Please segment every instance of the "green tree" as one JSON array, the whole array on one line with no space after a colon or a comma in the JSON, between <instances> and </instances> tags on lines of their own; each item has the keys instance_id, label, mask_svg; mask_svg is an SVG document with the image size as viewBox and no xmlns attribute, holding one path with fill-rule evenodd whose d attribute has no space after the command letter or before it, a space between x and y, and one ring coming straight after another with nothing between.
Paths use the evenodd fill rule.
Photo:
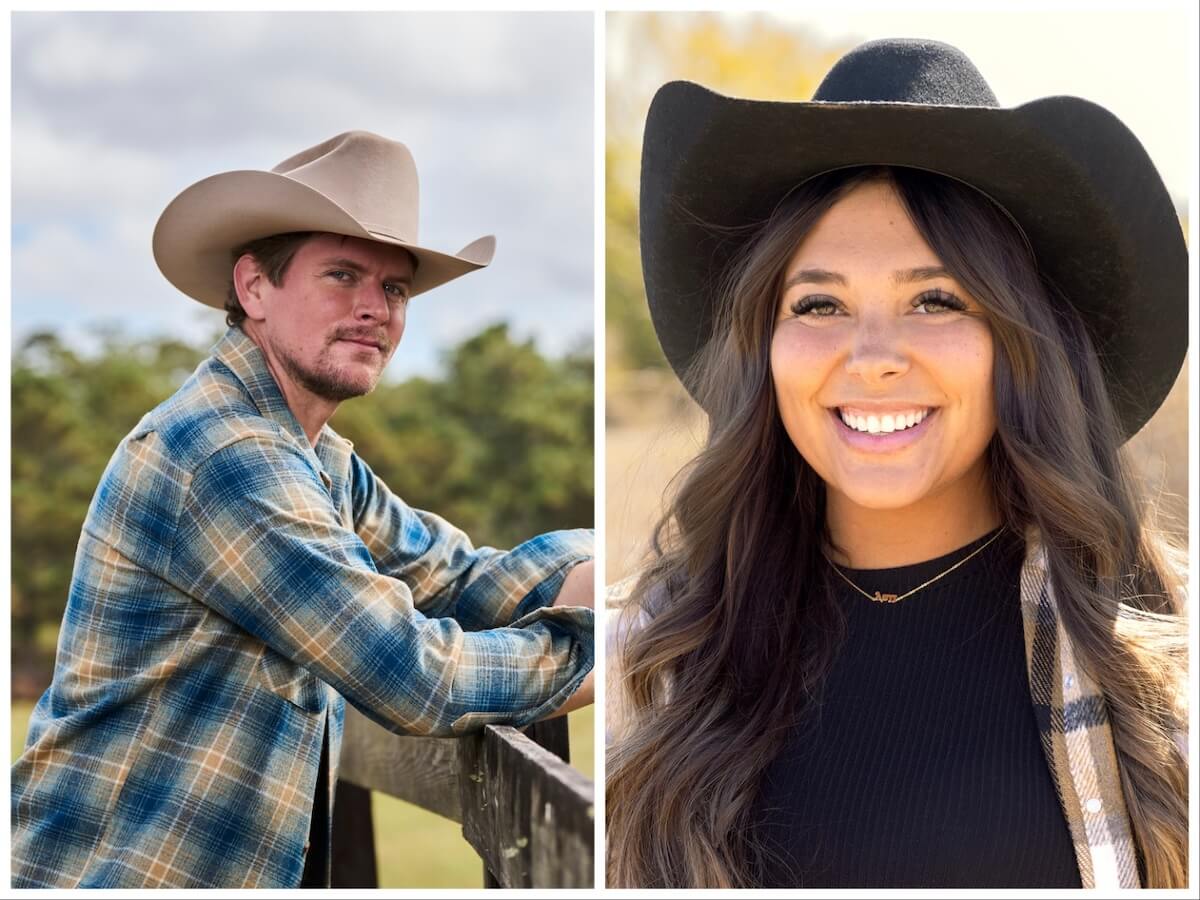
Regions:
<instances>
[{"instance_id":1,"label":"green tree","mask_svg":"<svg viewBox=\"0 0 1200 900\"><path fill-rule=\"evenodd\" d=\"M27 680L43 681L53 654L81 525L97 483L114 447L148 410L170 394L203 354L173 340L137 345L111 333L102 334L98 354L82 357L50 332L29 336L15 355L12 377L12 618L14 689Z\"/></svg>"},{"instance_id":2,"label":"green tree","mask_svg":"<svg viewBox=\"0 0 1200 900\"><path fill-rule=\"evenodd\" d=\"M468 531L479 542L508 547L549 528L590 527L593 514L593 383L591 354L574 354L558 360L542 356L531 341L513 342L504 324L489 327L449 352L444 361L445 376L437 381L414 379L377 389L370 397L342 406L331 423L394 491L415 507L431 509Z\"/></svg>"}]
</instances>

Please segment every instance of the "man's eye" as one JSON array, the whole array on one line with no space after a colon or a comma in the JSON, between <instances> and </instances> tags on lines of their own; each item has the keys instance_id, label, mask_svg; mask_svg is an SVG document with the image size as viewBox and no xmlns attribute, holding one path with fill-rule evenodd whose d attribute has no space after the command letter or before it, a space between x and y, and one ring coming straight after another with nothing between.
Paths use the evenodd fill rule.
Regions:
<instances>
[{"instance_id":1,"label":"man's eye","mask_svg":"<svg viewBox=\"0 0 1200 900\"><path fill-rule=\"evenodd\" d=\"M345 270L334 270L328 273L328 275L338 281L346 281L352 279L351 273Z\"/></svg>"}]
</instances>

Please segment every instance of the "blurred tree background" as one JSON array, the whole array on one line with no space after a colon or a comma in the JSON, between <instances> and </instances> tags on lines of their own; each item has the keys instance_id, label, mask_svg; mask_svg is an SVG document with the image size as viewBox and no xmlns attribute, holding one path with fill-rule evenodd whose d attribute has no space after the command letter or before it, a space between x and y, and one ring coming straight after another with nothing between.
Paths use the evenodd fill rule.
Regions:
<instances>
[{"instance_id":1,"label":"blurred tree background","mask_svg":"<svg viewBox=\"0 0 1200 900\"><path fill-rule=\"evenodd\" d=\"M828 44L804 28L782 26L763 13L735 19L716 13L610 12L607 17L607 55L605 155L606 175L606 376L605 464L606 468L606 579L612 583L634 571L646 552L651 527L662 511L662 496L670 479L701 445L705 425L703 416L674 377L660 349L649 316L642 280L638 231L638 201L642 131L651 99L660 85L675 79L693 80L726 94L788 100L809 98L830 66L849 46Z\"/></svg>"},{"instance_id":2,"label":"blurred tree background","mask_svg":"<svg viewBox=\"0 0 1200 900\"><path fill-rule=\"evenodd\" d=\"M643 290L638 238L638 196L642 131L651 99L659 86L673 79L693 80L728 95L793 101L809 99L832 64L859 41L832 44L796 21L782 22L766 14L610 12L607 17L606 163L606 579L611 583L635 571L647 552L650 530L662 511L662 497L672 476L695 454L704 439L705 419L671 373L654 335ZM1166 531L1187 535L1187 364L1161 410L1125 448Z\"/></svg>"},{"instance_id":3,"label":"blurred tree background","mask_svg":"<svg viewBox=\"0 0 1200 900\"><path fill-rule=\"evenodd\" d=\"M773 99L809 98L832 63L848 48L823 44L804 29L784 29L761 14L734 23L714 13L608 13L608 77L606 83L606 374L609 393L625 389L632 373L668 369L650 324L642 282L638 242L637 203L642 130L652 96L660 85L674 79L694 80L728 94Z\"/></svg>"},{"instance_id":4,"label":"blurred tree background","mask_svg":"<svg viewBox=\"0 0 1200 900\"><path fill-rule=\"evenodd\" d=\"M514 340L503 323L486 328L446 353L441 377L381 383L372 394L344 405L330 422L396 493L413 506L434 510L469 533L475 542L506 548L544 530L593 525L593 365L590 350L548 359L529 341ZM170 339L133 341L111 331L100 336L100 351L83 356L50 332L32 335L15 351L12 375L12 687L14 697L35 698L48 684L80 530L94 490L113 449L146 412L171 394L208 352Z\"/></svg>"}]
</instances>

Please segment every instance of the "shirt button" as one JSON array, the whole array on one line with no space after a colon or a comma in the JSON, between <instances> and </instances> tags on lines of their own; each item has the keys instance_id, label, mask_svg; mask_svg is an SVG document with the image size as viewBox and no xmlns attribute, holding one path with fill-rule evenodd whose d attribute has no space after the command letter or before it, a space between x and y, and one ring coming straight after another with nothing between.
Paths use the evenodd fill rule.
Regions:
<instances>
[{"instance_id":1,"label":"shirt button","mask_svg":"<svg viewBox=\"0 0 1200 900\"><path fill-rule=\"evenodd\" d=\"M1073 688L1075 678L1073 674L1067 674L1065 680L1065 684L1068 689Z\"/></svg>"},{"instance_id":2,"label":"shirt button","mask_svg":"<svg viewBox=\"0 0 1200 900\"><path fill-rule=\"evenodd\" d=\"M1101 811L1102 807L1102 801L1097 798L1090 798L1086 804L1086 810L1090 813L1097 813Z\"/></svg>"}]
</instances>

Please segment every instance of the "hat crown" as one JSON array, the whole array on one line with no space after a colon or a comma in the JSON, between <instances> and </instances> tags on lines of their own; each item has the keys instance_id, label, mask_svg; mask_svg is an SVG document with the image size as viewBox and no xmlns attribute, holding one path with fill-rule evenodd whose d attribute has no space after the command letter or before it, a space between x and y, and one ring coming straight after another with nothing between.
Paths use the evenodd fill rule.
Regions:
<instances>
[{"instance_id":1,"label":"hat crown","mask_svg":"<svg viewBox=\"0 0 1200 900\"><path fill-rule=\"evenodd\" d=\"M345 132L289 157L271 170L301 183L325 195L362 224L371 233L408 243L418 243L419 182L414 160L406 145L366 131Z\"/></svg>"},{"instance_id":2,"label":"hat crown","mask_svg":"<svg viewBox=\"0 0 1200 900\"><path fill-rule=\"evenodd\" d=\"M844 55L829 72L814 93L813 100L821 102L870 102L957 106L998 107L998 102L990 87L968 57L955 47L935 41L912 39L883 39L862 44Z\"/></svg>"}]
</instances>

